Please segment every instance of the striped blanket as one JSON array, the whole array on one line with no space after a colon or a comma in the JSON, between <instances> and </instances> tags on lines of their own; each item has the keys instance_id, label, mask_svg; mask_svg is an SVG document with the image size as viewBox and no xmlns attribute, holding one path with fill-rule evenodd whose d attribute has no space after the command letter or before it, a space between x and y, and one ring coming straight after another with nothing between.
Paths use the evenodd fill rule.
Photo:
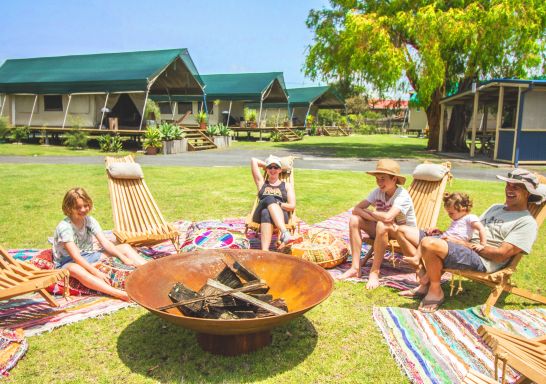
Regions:
<instances>
[{"instance_id":1,"label":"striped blanket","mask_svg":"<svg viewBox=\"0 0 546 384\"><path fill-rule=\"evenodd\" d=\"M489 319L484 316L480 306L461 310L442 310L428 314L415 310L401 308L377 307L373 308L373 316L385 339L394 358L407 375L412 383L459 383L470 368L494 379L494 357L490 349L481 339L477 332L477 328L484 324L530 338L540 336L546 333L546 309L510 310L492 309ZM507 368L507 379L509 383L516 382L519 376L517 372Z\"/></svg>"},{"instance_id":2,"label":"striped blanket","mask_svg":"<svg viewBox=\"0 0 546 384\"><path fill-rule=\"evenodd\" d=\"M61 306L56 308L52 307L38 294L34 294L18 298L14 298L7 301L0 302L0 328L23 328L25 336L31 336L39 334L67 324L108 314L129 306L133 304L104 296L73 296L68 299L62 298L56 298Z\"/></svg>"}]
</instances>

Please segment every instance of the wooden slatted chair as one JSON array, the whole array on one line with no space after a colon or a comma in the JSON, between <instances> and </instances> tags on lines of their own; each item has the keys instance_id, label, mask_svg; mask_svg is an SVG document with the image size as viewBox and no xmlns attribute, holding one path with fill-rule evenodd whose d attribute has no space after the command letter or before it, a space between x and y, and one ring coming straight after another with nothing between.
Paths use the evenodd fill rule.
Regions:
<instances>
[{"instance_id":1,"label":"wooden slatted chair","mask_svg":"<svg viewBox=\"0 0 546 384\"><path fill-rule=\"evenodd\" d=\"M114 221L114 228L113 232L119 242L134 245L152 245L170 239L178 252L179 249L179 232L169 223L164 219L143 178L135 178L129 179L112 177L108 170L109 166L115 163L135 163L131 155L123 157L106 157L105 161L107 170L108 182Z\"/></svg>"},{"instance_id":2,"label":"wooden slatted chair","mask_svg":"<svg viewBox=\"0 0 546 384\"><path fill-rule=\"evenodd\" d=\"M451 162L446 162L441 164L449 171L444 174L442 179L438 181L431 181L421 180L414 178L412 182L408 188L408 192L412 199L414 207L417 223L417 227L424 229L436 227L443 201L443 197L448 181L452 179L451 171ZM365 265L368 260L373 256L373 245L374 239L365 237L364 241L371 246L367 253L361 262L361 265ZM402 252L396 240L389 240L389 246L392 253Z\"/></svg>"},{"instance_id":3,"label":"wooden slatted chair","mask_svg":"<svg viewBox=\"0 0 546 384\"><path fill-rule=\"evenodd\" d=\"M490 287L491 292L485 303L485 308L484 313L488 315L491 307L495 305L503 292L509 292L546 305L546 297L537 294L525 289L519 288L511 283L511 277L516 271L517 266L523 256L523 252L512 258L509 264L504 268L496 272L491 273L451 269L449 269L443 271L452 273L453 278L459 277L459 287L458 292L462 291L460 277L464 277L468 279L476 281ZM537 222L539 229L542 224L546 216L546 201L539 205L532 203L528 203L528 209ZM453 294L453 279L451 294Z\"/></svg>"},{"instance_id":4,"label":"wooden slatted chair","mask_svg":"<svg viewBox=\"0 0 546 384\"><path fill-rule=\"evenodd\" d=\"M50 285L60 280L64 280L65 287L68 287L69 271L65 269L42 270L29 263L19 261L13 258L4 248L0 247L0 300L6 300L10 298L33 292L39 293L51 306L58 307L59 303L46 290ZM69 296L69 289L64 289L65 297Z\"/></svg>"},{"instance_id":5,"label":"wooden slatted chair","mask_svg":"<svg viewBox=\"0 0 546 384\"><path fill-rule=\"evenodd\" d=\"M253 222L253 216L256 209L259 203L259 199L256 198L253 205L252 209L246 218L245 223L245 233L250 229L258 232L260 228L260 223ZM292 234L296 231L299 220L296 215L296 210L289 212L289 218L286 227ZM281 181L287 182L294 186L294 168L293 166L288 169L282 171L279 177ZM264 180L268 179L267 171L264 171Z\"/></svg>"},{"instance_id":6,"label":"wooden slatted chair","mask_svg":"<svg viewBox=\"0 0 546 384\"><path fill-rule=\"evenodd\" d=\"M506 364L510 366L519 372L523 375L519 382L527 382L532 381L539 384L546 384L546 335L536 338L531 339L500 330L489 326L480 326L478 332L485 342L492 350L495 356L495 377L498 381L498 366L499 360L503 363L501 379L501 383L505 383Z\"/></svg>"},{"instance_id":7,"label":"wooden slatted chair","mask_svg":"<svg viewBox=\"0 0 546 384\"><path fill-rule=\"evenodd\" d=\"M498 384L498 381L491 378L476 371L472 369L469 369L466 374L462 381L462 384Z\"/></svg>"}]
</instances>

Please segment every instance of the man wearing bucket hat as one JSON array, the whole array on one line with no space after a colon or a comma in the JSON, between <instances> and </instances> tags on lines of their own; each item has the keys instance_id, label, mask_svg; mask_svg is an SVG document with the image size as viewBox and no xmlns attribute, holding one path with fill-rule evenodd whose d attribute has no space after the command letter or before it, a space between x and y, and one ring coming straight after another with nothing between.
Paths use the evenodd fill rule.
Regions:
<instances>
[{"instance_id":1,"label":"man wearing bucket hat","mask_svg":"<svg viewBox=\"0 0 546 384\"><path fill-rule=\"evenodd\" d=\"M506 181L505 192L505 204L496 204L487 209L480 219L486 230L487 246L480 245L476 232L469 242L456 243L433 237L426 237L419 243L419 248L426 270L425 274L421 279L419 287L410 291L413 297L422 299L419 309L425 312L433 312L444 302L444 294L440 285L441 271L445 268L472 270L491 273L499 270L508 264L511 258L520 252L529 253L537 235L537 224L533 217L527 209L528 202L540 202L543 198L537 188L539 183L536 175L525 169L518 168L508 173L507 177L497 176L500 180ZM400 295L409 296L409 291L403 291Z\"/></svg>"},{"instance_id":2,"label":"man wearing bucket hat","mask_svg":"<svg viewBox=\"0 0 546 384\"><path fill-rule=\"evenodd\" d=\"M280 175L282 171L282 163L280 158L276 156L271 155L263 161L255 158L251 158L251 167L252 173L258 192L258 196L259 202L252 219L255 223L260 223L261 241L262 250L269 250L273 232L273 226L278 227L280 234L280 244L278 248L281 249L294 241L285 224L288 223L289 216L288 212L292 212L296 206L296 199L293 184L280 180ZM260 168L264 168L267 173L267 179L263 178Z\"/></svg>"},{"instance_id":3,"label":"man wearing bucket hat","mask_svg":"<svg viewBox=\"0 0 546 384\"><path fill-rule=\"evenodd\" d=\"M416 226L416 219L412 200L408 192L402 186L406 180L400 173L400 166L396 161L389 159L382 159L377 162L376 170L366 172L375 177L378 188L374 189L366 198L354 207L349 223L349 232L352 260L352 265L350 269L337 278L341 280L353 277L360 277L361 273L360 266L360 255L362 244L361 230L365 232L374 240L374 257L366 289L378 288L380 267L387 247L389 238L394 236L394 224L401 225ZM368 209L371 205L375 210Z\"/></svg>"}]
</instances>

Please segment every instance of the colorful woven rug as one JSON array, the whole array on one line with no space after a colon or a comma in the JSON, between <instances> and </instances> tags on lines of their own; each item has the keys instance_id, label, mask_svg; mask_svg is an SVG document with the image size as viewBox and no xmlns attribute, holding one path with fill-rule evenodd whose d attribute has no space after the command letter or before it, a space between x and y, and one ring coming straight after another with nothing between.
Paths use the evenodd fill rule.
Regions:
<instances>
[{"instance_id":1,"label":"colorful woven rug","mask_svg":"<svg viewBox=\"0 0 546 384\"><path fill-rule=\"evenodd\" d=\"M0 376L9 376L9 370L13 368L24 355L28 349L28 343L24 336L22 329L10 330L12 329L0 329Z\"/></svg>"},{"instance_id":2,"label":"colorful woven rug","mask_svg":"<svg viewBox=\"0 0 546 384\"><path fill-rule=\"evenodd\" d=\"M56 308L51 307L39 294L34 294L18 298L14 298L7 301L0 302L0 328L23 328L25 336L33 336L53 329L71 323L108 314L129 306L133 304L104 296L71 296L68 300L62 297L57 299L61 306Z\"/></svg>"},{"instance_id":3,"label":"colorful woven rug","mask_svg":"<svg viewBox=\"0 0 546 384\"><path fill-rule=\"evenodd\" d=\"M484 344L477 332L478 327L484 324L530 338L540 336L546 333L546 308L523 310L504 310L492 308L489 319L484 316L480 306L461 310L442 310L428 314L415 310L401 308L377 307L373 308L373 316L383 335L393 356L401 368L407 375L412 383L459 383L470 368L494 379L494 357L488 346ZM507 368L507 382L515 383L519 376L517 372Z\"/></svg>"}]
</instances>

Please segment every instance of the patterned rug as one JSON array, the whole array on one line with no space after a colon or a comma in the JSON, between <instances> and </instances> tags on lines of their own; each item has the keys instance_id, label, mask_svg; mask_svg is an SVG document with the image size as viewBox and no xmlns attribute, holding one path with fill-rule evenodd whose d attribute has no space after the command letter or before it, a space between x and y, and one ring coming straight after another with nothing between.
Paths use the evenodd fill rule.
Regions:
<instances>
[{"instance_id":1,"label":"patterned rug","mask_svg":"<svg viewBox=\"0 0 546 384\"><path fill-rule=\"evenodd\" d=\"M24 355L28 349L28 343L24 336L22 329L13 330L7 329L0 329L0 377L9 375L9 370L13 368Z\"/></svg>"},{"instance_id":2,"label":"patterned rug","mask_svg":"<svg viewBox=\"0 0 546 384\"><path fill-rule=\"evenodd\" d=\"M489 319L484 316L480 306L461 310L440 310L434 313L428 314L415 310L401 308L377 307L373 308L373 316L383 335L393 356L401 368L407 375L412 383L460 383L469 367L489 377L494 378L494 355L477 333L477 328L484 324L530 338L541 336L546 333L546 308L523 310L502 310L493 307ZM517 372L508 368L506 378L509 383L516 382L519 376Z\"/></svg>"},{"instance_id":3,"label":"patterned rug","mask_svg":"<svg viewBox=\"0 0 546 384\"><path fill-rule=\"evenodd\" d=\"M39 294L33 294L0 302L0 328L23 328L25 337L36 335L53 329L71 323L108 314L129 306L133 304L104 296L72 296L67 300L62 297L57 299L61 306L56 308L51 307Z\"/></svg>"}]
</instances>

